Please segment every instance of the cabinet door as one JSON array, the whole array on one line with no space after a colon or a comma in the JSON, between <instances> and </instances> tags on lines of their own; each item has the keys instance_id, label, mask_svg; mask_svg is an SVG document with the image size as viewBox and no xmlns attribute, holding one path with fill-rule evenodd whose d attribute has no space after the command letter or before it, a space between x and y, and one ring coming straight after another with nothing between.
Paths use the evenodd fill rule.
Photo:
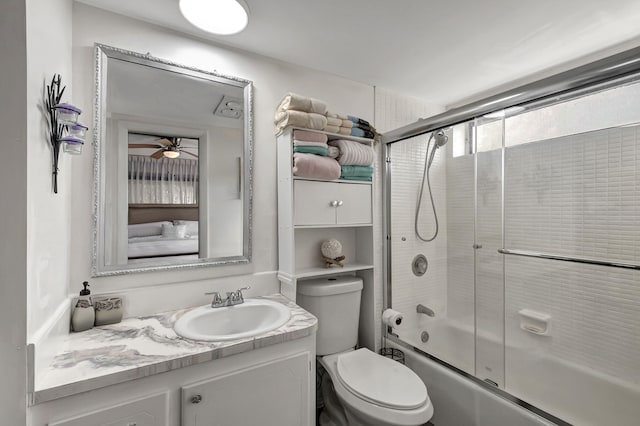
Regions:
<instances>
[{"instance_id":1,"label":"cabinet door","mask_svg":"<svg viewBox=\"0 0 640 426\"><path fill-rule=\"evenodd\" d=\"M355 184L339 184L336 189L335 196L339 203L336 209L337 216L336 223L341 225L358 224L371 224L372 222L371 185Z\"/></svg>"},{"instance_id":2,"label":"cabinet door","mask_svg":"<svg viewBox=\"0 0 640 426\"><path fill-rule=\"evenodd\" d=\"M49 426L160 426L167 425L167 406L168 392L163 393L143 398L138 400L115 405L99 410L79 415L75 417L49 423Z\"/></svg>"},{"instance_id":3,"label":"cabinet door","mask_svg":"<svg viewBox=\"0 0 640 426\"><path fill-rule=\"evenodd\" d=\"M294 183L294 225L334 225L336 222L336 208L332 203L337 200L337 188L341 184L328 182L295 180Z\"/></svg>"},{"instance_id":4,"label":"cabinet door","mask_svg":"<svg viewBox=\"0 0 640 426\"><path fill-rule=\"evenodd\" d=\"M182 426L233 426L250 425L273 426L311 426L313 417L310 395L310 369L311 355L306 352L294 356L266 363L261 365L190 385L182 388Z\"/></svg>"},{"instance_id":5,"label":"cabinet door","mask_svg":"<svg viewBox=\"0 0 640 426\"><path fill-rule=\"evenodd\" d=\"M333 225L368 224L372 223L371 185L297 180L294 184L294 225Z\"/></svg>"}]
</instances>

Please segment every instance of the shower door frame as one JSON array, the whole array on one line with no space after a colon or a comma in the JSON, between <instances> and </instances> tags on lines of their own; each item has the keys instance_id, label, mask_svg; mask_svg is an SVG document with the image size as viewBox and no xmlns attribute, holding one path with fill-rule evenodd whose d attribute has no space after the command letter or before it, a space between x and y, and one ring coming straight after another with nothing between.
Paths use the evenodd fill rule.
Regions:
<instances>
[{"instance_id":1,"label":"shower door frame","mask_svg":"<svg viewBox=\"0 0 640 426\"><path fill-rule=\"evenodd\" d=\"M392 165L390 155L391 144L468 121L473 121L489 113L507 110L518 105L536 103L554 103L619 85L623 79L640 80L640 47L638 47L540 80L445 112L429 118L419 120L413 123L382 135L384 193L383 194L383 238L385 242L383 249L384 256L383 309L392 308L391 263L391 197ZM497 395L521 406L546 419L562 426L570 424L546 412L483 380L421 350L399 338L390 328L381 324L383 344L386 338L400 346L416 352L454 371L485 389ZM503 247L498 250L501 254L547 258L564 261L597 264L614 267L638 269L640 266L550 255L542 253L522 253L504 248L504 176L505 148L503 132L502 157L502 237ZM477 154L474 150L474 208L475 222L477 218ZM476 279L475 258L474 253L474 292ZM476 241L477 223L474 223L474 240Z\"/></svg>"}]
</instances>

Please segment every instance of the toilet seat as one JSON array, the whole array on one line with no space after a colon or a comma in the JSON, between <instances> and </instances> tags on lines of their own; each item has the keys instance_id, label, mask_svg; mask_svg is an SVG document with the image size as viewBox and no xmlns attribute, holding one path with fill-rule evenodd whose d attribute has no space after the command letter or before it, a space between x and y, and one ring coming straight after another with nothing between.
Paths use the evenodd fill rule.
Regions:
<instances>
[{"instance_id":1,"label":"toilet seat","mask_svg":"<svg viewBox=\"0 0 640 426\"><path fill-rule=\"evenodd\" d=\"M366 349L358 349L358 350L343 354L337 359L337 376L342 385L358 397L366 401L383 407L400 410L409 410L419 408L425 404L428 397L425 385L413 371L399 363L390 359L376 354Z\"/></svg>"},{"instance_id":2,"label":"toilet seat","mask_svg":"<svg viewBox=\"0 0 640 426\"><path fill-rule=\"evenodd\" d=\"M328 355L320 358L320 362L325 368L332 380L334 388L345 410L358 413L359 418L368 419L365 424L412 425L421 425L427 422L433 415L433 408L426 389L419 377L405 366L389 359L390 362L398 364L400 370L407 369L419 380L426 398L423 404L418 407L401 409L391 407L388 405L398 404L397 399L395 402L379 396L372 398L367 392L361 391L357 393L352 390L354 383L346 385L345 380L338 375L338 362L341 357L357 352L356 350L343 353ZM369 352L363 357L374 357L385 358L366 349L357 350ZM372 401L376 398L382 400L388 406ZM368 370L364 376L372 376L372 371ZM368 399L362 398L363 393ZM389 372L386 366L384 371ZM359 354L356 359L363 355Z\"/></svg>"}]
</instances>

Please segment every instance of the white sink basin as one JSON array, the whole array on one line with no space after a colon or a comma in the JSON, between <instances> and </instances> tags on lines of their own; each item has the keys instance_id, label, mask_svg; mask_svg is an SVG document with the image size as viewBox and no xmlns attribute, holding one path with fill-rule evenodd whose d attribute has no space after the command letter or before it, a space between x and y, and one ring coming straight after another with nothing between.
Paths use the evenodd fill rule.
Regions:
<instances>
[{"instance_id":1,"label":"white sink basin","mask_svg":"<svg viewBox=\"0 0 640 426\"><path fill-rule=\"evenodd\" d=\"M188 339L207 341L226 341L252 337L275 329L285 324L290 319L290 310L284 305L267 299L247 299L241 304L228 307L212 308L208 305L197 308L187 313L177 320L173 328L177 334Z\"/></svg>"}]
</instances>

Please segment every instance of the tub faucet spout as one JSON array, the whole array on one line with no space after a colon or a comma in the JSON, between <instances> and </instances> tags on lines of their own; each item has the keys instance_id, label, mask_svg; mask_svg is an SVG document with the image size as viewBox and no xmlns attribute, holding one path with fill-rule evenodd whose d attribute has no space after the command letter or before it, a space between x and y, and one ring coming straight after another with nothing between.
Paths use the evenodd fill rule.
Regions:
<instances>
[{"instance_id":1,"label":"tub faucet spout","mask_svg":"<svg viewBox=\"0 0 640 426\"><path fill-rule=\"evenodd\" d=\"M432 309L425 306L421 304L418 304L416 307L416 312L424 314L430 317L434 317L435 316L435 312Z\"/></svg>"}]
</instances>

